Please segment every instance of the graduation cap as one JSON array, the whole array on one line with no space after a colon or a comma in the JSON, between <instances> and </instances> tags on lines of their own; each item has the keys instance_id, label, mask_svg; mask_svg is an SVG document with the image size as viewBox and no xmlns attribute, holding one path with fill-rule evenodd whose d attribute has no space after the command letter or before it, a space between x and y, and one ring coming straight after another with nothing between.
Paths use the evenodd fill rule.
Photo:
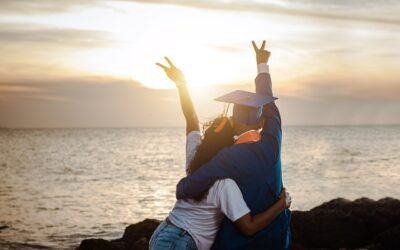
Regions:
<instances>
[{"instance_id":1,"label":"graduation cap","mask_svg":"<svg viewBox=\"0 0 400 250\"><path fill-rule=\"evenodd\" d=\"M253 125L257 123L261 120L263 108L264 105L274 101L278 98L272 96L268 96L246 91L237 90L213 99L216 101L234 104L233 111L233 120L236 122L248 125Z\"/></svg>"}]
</instances>

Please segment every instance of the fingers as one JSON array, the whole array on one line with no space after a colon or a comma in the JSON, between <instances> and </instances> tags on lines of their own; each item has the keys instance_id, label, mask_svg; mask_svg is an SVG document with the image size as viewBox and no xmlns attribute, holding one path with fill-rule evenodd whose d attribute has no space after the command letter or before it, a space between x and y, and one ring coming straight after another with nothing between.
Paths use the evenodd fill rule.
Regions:
<instances>
[{"instance_id":1,"label":"fingers","mask_svg":"<svg viewBox=\"0 0 400 250\"><path fill-rule=\"evenodd\" d=\"M265 48L266 42L264 39L261 47L260 50L264 50Z\"/></svg>"},{"instance_id":2,"label":"fingers","mask_svg":"<svg viewBox=\"0 0 400 250\"><path fill-rule=\"evenodd\" d=\"M253 47L256 52L260 51L261 50L265 50L266 42L264 39L263 42L259 50L255 42L253 40L252 43Z\"/></svg>"},{"instance_id":3,"label":"fingers","mask_svg":"<svg viewBox=\"0 0 400 250\"><path fill-rule=\"evenodd\" d=\"M166 56L164 57L166 61L167 61L170 66L171 67L175 67L171 60L167 57Z\"/></svg>"},{"instance_id":4,"label":"fingers","mask_svg":"<svg viewBox=\"0 0 400 250\"><path fill-rule=\"evenodd\" d=\"M170 68L160 63L157 63L155 64L165 70L167 70L171 68L174 68L175 66L169 58L165 56L166 57L164 57L168 64L169 64Z\"/></svg>"},{"instance_id":5,"label":"fingers","mask_svg":"<svg viewBox=\"0 0 400 250\"><path fill-rule=\"evenodd\" d=\"M253 47L256 52L258 51L258 49L255 42L253 40L252 43Z\"/></svg>"},{"instance_id":6,"label":"fingers","mask_svg":"<svg viewBox=\"0 0 400 250\"><path fill-rule=\"evenodd\" d=\"M286 203L287 207L291 207L290 206L292 202L292 198L288 192L286 192Z\"/></svg>"},{"instance_id":7,"label":"fingers","mask_svg":"<svg viewBox=\"0 0 400 250\"><path fill-rule=\"evenodd\" d=\"M168 67L160 63L157 63L155 64L165 70L169 69L168 68Z\"/></svg>"}]
</instances>

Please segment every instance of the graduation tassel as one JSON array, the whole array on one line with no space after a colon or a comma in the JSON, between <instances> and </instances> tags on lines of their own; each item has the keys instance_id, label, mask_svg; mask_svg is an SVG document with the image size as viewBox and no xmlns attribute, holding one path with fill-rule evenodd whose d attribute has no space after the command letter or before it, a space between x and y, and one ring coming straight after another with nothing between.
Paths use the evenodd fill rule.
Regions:
<instances>
[{"instance_id":1,"label":"graduation tassel","mask_svg":"<svg viewBox=\"0 0 400 250\"><path fill-rule=\"evenodd\" d=\"M224 127L225 127L226 123L229 119L228 120L227 115L229 108L230 104L228 104L226 108L226 110L224 106L225 111L224 109L223 113L223 117L221 121L218 126L214 129L214 132L217 133L221 132Z\"/></svg>"}]
</instances>

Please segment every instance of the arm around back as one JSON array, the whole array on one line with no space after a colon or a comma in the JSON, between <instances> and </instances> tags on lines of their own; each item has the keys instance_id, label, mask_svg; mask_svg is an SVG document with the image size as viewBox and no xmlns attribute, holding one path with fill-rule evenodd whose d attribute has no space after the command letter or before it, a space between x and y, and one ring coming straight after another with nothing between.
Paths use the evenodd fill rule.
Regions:
<instances>
[{"instance_id":1,"label":"arm around back","mask_svg":"<svg viewBox=\"0 0 400 250\"><path fill-rule=\"evenodd\" d=\"M217 195L215 198L218 206L223 214L229 219L234 222L243 235L249 236L253 235L268 226L284 209L289 207L291 202L290 196L284 188L282 191L277 202L267 209L254 216L252 216L240 190L235 181L228 179L224 179L216 184L215 188Z\"/></svg>"},{"instance_id":2,"label":"arm around back","mask_svg":"<svg viewBox=\"0 0 400 250\"><path fill-rule=\"evenodd\" d=\"M193 198L197 197L212 186L216 180L228 178L234 179L237 175L236 170L234 167L234 162L228 151L230 149L223 149L209 162L201 167L196 171L192 174L188 176L181 179L178 183L176 189L176 199L182 199Z\"/></svg>"},{"instance_id":3,"label":"arm around back","mask_svg":"<svg viewBox=\"0 0 400 250\"><path fill-rule=\"evenodd\" d=\"M257 215L253 216L249 213L243 216L234 222L241 232L243 234L247 236L251 236L268 226L282 211L290 206L291 200L289 195L286 192L284 188L279 199L276 203L269 208L264 211L257 214ZM287 201L288 195L290 202Z\"/></svg>"}]
</instances>

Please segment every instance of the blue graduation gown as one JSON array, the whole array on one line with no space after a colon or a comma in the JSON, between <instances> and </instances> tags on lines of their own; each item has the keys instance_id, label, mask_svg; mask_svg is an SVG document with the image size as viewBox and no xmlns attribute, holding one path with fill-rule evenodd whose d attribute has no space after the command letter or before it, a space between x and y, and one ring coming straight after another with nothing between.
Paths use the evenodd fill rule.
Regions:
<instances>
[{"instance_id":1,"label":"blue graduation gown","mask_svg":"<svg viewBox=\"0 0 400 250\"><path fill-rule=\"evenodd\" d=\"M264 125L261 135L261 139L257 142L233 145L220 151L213 159L191 175L184 178L177 184L176 195L177 199L194 198L212 186L217 179L231 178L237 183L250 210L252 215L254 215L272 206L277 200L282 189L281 148L282 134L280 113L274 102L264 105L263 119L264 117ZM213 249L288 249L290 240L290 212L287 208L269 225L259 232L252 236L246 236L241 233L234 223L225 218L214 242ZM256 93L272 96L272 88L270 75L266 73L261 73L255 78L256 86Z\"/></svg>"}]
</instances>

